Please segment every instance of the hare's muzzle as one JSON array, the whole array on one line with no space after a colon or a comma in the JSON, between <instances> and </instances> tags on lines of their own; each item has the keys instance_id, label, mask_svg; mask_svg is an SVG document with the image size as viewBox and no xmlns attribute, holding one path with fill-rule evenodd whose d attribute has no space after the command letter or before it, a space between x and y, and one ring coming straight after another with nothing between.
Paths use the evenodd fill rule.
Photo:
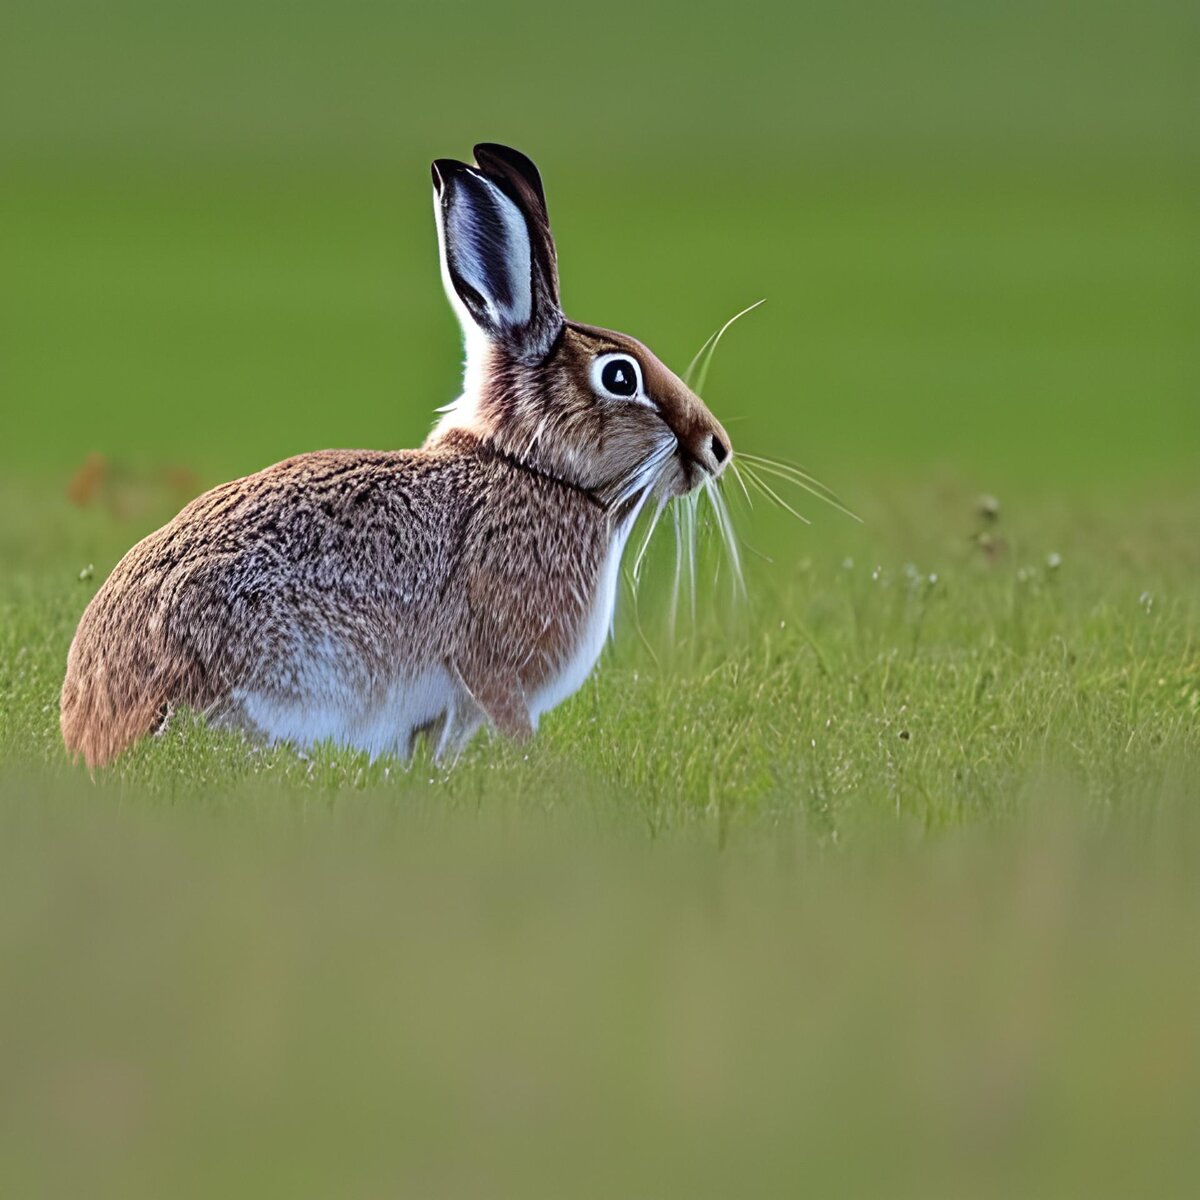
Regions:
<instances>
[{"instance_id":1,"label":"hare's muzzle","mask_svg":"<svg viewBox=\"0 0 1200 1200\"><path fill-rule=\"evenodd\" d=\"M685 468L688 490L700 485L706 477L715 479L720 477L732 457L731 442L725 430L698 397L691 395L682 412L676 415L675 430Z\"/></svg>"},{"instance_id":2,"label":"hare's muzzle","mask_svg":"<svg viewBox=\"0 0 1200 1200\"><path fill-rule=\"evenodd\" d=\"M731 459L732 451L725 431L714 423L715 428L696 432L690 437L680 437L677 432L679 472L673 489L676 495L686 494L703 485L707 479L718 479Z\"/></svg>"}]
</instances>

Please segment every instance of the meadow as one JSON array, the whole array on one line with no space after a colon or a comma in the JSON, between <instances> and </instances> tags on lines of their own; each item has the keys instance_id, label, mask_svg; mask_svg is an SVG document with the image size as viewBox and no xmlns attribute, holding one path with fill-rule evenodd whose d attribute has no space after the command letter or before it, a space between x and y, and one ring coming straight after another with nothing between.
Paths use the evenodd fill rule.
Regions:
<instances>
[{"instance_id":1,"label":"meadow","mask_svg":"<svg viewBox=\"0 0 1200 1200\"><path fill-rule=\"evenodd\" d=\"M1200 1174L1200 883L1200 434L1195 136L1185 13L1170 3L1096 9L1083 29L1065 7L922 7L615 7L579 41L547 5L414 7L243 4L172 10L129 3L8 5L0 46L0 1073L0 1189L11 1195L1192 1195ZM722 342L704 393L740 451L799 462L834 489L862 523L793 489L782 494L811 524L728 482L749 593L738 602L712 528L702 527L696 586L669 620L674 547L662 529L597 673L523 746L481 736L454 767L252 746L186 715L95 778L65 760L56 715L66 649L82 608L123 552L203 488L310 448L417 445L458 384L459 338L438 278L426 163L490 137L522 146L544 169L570 315L635 333L678 369L732 312L766 297Z\"/></svg>"}]
</instances>

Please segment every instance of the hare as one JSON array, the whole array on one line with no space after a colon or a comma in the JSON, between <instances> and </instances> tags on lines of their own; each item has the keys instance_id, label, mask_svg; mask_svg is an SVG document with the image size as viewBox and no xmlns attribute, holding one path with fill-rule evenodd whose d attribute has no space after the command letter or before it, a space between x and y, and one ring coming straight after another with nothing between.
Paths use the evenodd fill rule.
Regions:
<instances>
[{"instance_id":1,"label":"hare","mask_svg":"<svg viewBox=\"0 0 1200 1200\"><path fill-rule=\"evenodd\" d=\"M475 146L473 166L449 159L432 163L442 280L465 333L465 386L418 451L315 451L204 493L127 553L86 608L70 648L61 696L61 728L68 751L92 767L109 763L140 738L162 727L176 706L190 706L215 723L302 749L326 740L378 754L409 756L419 733L434 737L437 756L456 756L484 722L514 739L530 737L540 716L579 689L598 659L611 626L623 549L643 503L681 496L722 473L733 453L726 432L697 396L641 343L626 335L569 321L560 309L556 255L540 173L526 156L503 145Z\"/></svg>"}]
</instances>

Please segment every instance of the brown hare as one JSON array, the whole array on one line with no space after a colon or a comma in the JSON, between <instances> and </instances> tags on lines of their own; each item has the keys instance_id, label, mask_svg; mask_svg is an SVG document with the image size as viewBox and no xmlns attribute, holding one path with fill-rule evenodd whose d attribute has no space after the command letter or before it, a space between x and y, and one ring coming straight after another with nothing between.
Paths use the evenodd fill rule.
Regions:
<instances>
[{"instance_id":1,"label":"brown hare","mask_svg":"<svg viewBox=\"0 0 1200 1200\"><path fill-rule=\"evenodd\" d=\"M70 649L61 698L61 727L68 750L92 766L110 762L184 704L216 723L301 748L326 740L378 754L409 755L418 732L429 731L440 755L456 755L485 720L507 736L527 737L545 712L579 689L598 659L611 625L622 553L642 505L686 494L724 471L732 454L729 437L699 398L643 345L629 336L568 321L560 309L556 255L540 175L528 157L502 145L475 146L475 165L440 159L432 167L443 279L466 336L464 393L443 415L420 450L315 452L295 457L199 496L125 555L84 612Z\"/></svg>"}]
</instances>

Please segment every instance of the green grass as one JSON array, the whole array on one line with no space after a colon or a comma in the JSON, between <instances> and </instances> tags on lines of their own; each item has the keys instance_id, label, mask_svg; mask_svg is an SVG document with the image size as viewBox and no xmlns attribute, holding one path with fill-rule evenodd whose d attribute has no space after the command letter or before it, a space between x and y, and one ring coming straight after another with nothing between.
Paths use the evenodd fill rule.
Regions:
<instances>
[{"instance_id":1,"label":"green grass","mask_svg":"<svg viewBox=\"0 0 1200 1200\"><path fill-rule=\"evenodd\" d=\"M558 5L162 4L13 0L0 28L0 1124L0 1188L6 1195L1025 1196L1194 1194L1200 1117L1200 540L1194 86L1186 6L960 6L609 5L582 33ZM487 137L523 146L544 166L570 314L637 333L680 368L721 320L763 295L768 303L729 331L706 392L740 450L799 459L865 517L863 526L807 501L810 529L761 504L741 513L751 601L738 608L709 547L693 620L666 634L671 546L660 544L598 672L524 747L480 737L454 769L251 746L186 717L94 779L64 760L56 697L78 614L122 553L199 489L309 448L415 445L457 385L458 339L438 281L425 163ZM107 460L108 482L82 508L66 499L70 479L90 453Z\"/></svg>"},{"instance_id":2,"label":"green grass","mask_svg":"<svg viewBox=\"0 0 1200 1200\"><path fill-rule=\"evenodd\" d=\"M591 808L659 834L696 831L719 842L783 823L799 823L820 842L842 838L865 818L885 817L929 831L1012 816L1050 782L1064 786L1101 814L1137 814L1182 791L1200 764L1200 563L1191 534L1200 515L1193 500L1142 502L1132 513L1102 502L1056 515L1046 503L988 520L971 491L945 486L886 511L869 496L864 528L827 509L814 530L786 524L760 506L738 516L747 538L776 551L772 563L750 559L749 603L735 604L708 545L694 624L684 597L673 641L667 633L671 534L664 530L637 601L626 591L617 642L579 696L547 718L533 744L519 747L480 737L454 769L361 757L329 747L306 760L285 749L263 751L187 718L139 747L106 776L137 792L234 798L265 785L332 798L381 789L399 804ZM74 517L76 545L10 580L3 596L0 686L9 701L0 722L0 755L6 761L77 780L61 753L55 701L66 647L80 610L132 533L133 522L94 513ZM46 553L73 520L66 501L58 499L45 534L28 530Z\"/></svg>"},{"instance_id":3,"label":"green grass","mask_svg":"<svg viewBox=\"0 0 1200 1200\"><path fill-rule=\"evenodd\" d=\"M5 1169L17 1194L360 1194L791 1195L798 1179L821 1193L912 1195L1188 1194L1197 1177L1200 824L1200 652L1194 498L1023 507L1005 496L999 521L984 525L969 491L942 485L889 505L865 496L866 528L827 515L812 532L760 521L759 539L792 557L751 570L751 609L733 613L711 594L672 644L663 635L661 560L597 675L523 747L479 739L453 771L323 750L306 760L182 721L92 782L62 761L54 700L72 622L97 581L77 578L85 557L117 554L130 523L47 500L26 568L6 581L1 619L0 1028L4 1028Z\"/></svg>"}]
</instances>

